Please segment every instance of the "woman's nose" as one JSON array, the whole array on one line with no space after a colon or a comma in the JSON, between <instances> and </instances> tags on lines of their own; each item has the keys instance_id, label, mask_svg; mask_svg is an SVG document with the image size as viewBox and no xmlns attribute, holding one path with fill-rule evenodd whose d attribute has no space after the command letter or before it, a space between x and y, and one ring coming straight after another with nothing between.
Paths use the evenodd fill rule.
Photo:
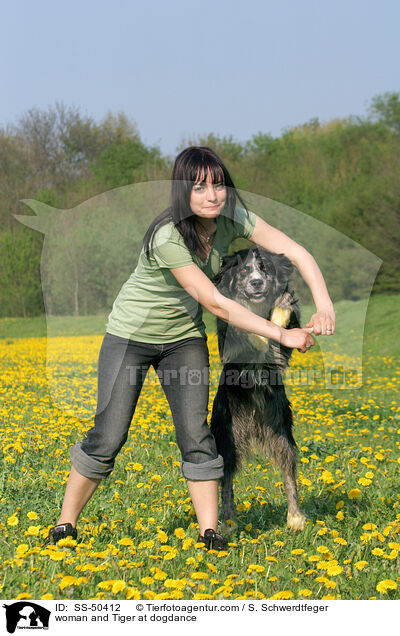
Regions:
<instances>
[{"instance_id":1,"label":"woman's nose","mask_svg":"<svg viewBox=\"0 0 400 636\"><path fill-rule=\"evenodd\" d=\"M212 185L207 187L207 198L212 201L214 201L217 197L216 198L216 193L214 188Z\"/></svg>"}]
</instances>

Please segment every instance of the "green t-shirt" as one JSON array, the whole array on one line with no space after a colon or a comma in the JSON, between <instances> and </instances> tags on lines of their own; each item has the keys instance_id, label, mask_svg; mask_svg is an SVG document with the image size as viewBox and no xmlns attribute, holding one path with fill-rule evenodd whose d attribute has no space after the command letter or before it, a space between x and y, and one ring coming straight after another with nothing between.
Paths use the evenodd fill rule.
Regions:
<instances>
[{"instance_id":1,"label":"green t-shirt","mask_svg":"<svg viewBox=\"0 0 400 636\"><path fill-rule=\"evenodd\" d=\"M142 249L136 269L122 287L113 305L106 327L108 333L133 340L148 343L168 343L191 337L207 337L202 316L202 307L179 283L169 269L178 267L195 264L211 279L219 271L223 257L227 254L231 243L235 238L242 237L248 238L252 235L257 217L253 212L246 213L243 208L236 206L234 214L234 223L223 213L216 217L217 227L212 248L205 263L196 255L192 255L186 246L182 237L172 222L167 223L157 230L153 237L153 248L149 262Z\"/></svg>"}]
</instances>

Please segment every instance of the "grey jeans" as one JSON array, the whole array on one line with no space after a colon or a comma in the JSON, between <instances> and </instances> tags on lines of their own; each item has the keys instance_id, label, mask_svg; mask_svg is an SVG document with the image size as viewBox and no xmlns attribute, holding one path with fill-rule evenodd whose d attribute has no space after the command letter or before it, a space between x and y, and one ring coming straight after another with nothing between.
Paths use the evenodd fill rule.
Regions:
<instances>
[{"instance_id":1,"label":"grey jeans","mask_svg":"<svg viewBox=\"0 0 400 636\"><path fill-rule=\"evenodd\" d=\"M176 435L176 440L182 456L181 467L183 476L192 480L220 479L223 475L223 457L217 453L215 441L207 423L209 387L209 358L206 340L200 336L163 344L152 344L139 342L106 333L103 339L98 361L98 397L94 425L88 432L84 440L74 445L70 451L71 462L79 473L89 478L106 478L112 472L116 456L126 441L141 389L150 365L154 367L171 409Z\"/></svg>"}]
</instances>

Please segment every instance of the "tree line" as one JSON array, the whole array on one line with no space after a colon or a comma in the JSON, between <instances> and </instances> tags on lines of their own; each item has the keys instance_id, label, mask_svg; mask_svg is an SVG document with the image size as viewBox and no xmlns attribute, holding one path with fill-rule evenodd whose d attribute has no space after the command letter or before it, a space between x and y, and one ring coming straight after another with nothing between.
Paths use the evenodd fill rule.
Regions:
<instances>
[{"instance_id":1,"label":"tree line","mask_svg":"<svg viewBox=\"0 0 400 636\"><path fill-rule=\"evenodd\" d=\"M171 175L173 157L163 156L159 148L144 143L135 124L123 113L108 113L100 123L80 113L80 109L58 103L46 110L30 109L16 123L0 129L0 316L34 316L49 311L55 315L70 313L81 315L110 311L113 297L133 269L140 251L142 237L150 218L139 208L132 211L129 233L126 226L127 211L121 198L110 220L110 198L100 196L123 186L167 180ZM183 139L175 153L191 143L211 146L226 163L238 188L301 211L339 231L383 260L372 293L399 293L400 195L400 93L386 93L372 98L366 117L353 116L322 123L316 118L302 125L285 129L278 138L261 131L243 143L230 136L209 135ZM20 224L13 215L29 215L24 199L33 199L58 210L80 209L83 218L83 203L94 199L101 203L96 212L99 231L85 233L80 224L78 233L69 226L52 244L52 272L46 272L48 285L53 276L53 291L46 297L51 306L46 307L40 269L44 235ZM345 249L339 264L335 258L335 247L329 239L323 246L324 253L332 251L331 265L324 274L335 298L359 299L364 292L361 273L350 244ZM62 273L63 282L57 286L57 272ZM143 189L143 207L148 203ZM113 231L118 240L109 241ZM155 207L153 217L162 210Z\"/></svg>"}]
</instances>

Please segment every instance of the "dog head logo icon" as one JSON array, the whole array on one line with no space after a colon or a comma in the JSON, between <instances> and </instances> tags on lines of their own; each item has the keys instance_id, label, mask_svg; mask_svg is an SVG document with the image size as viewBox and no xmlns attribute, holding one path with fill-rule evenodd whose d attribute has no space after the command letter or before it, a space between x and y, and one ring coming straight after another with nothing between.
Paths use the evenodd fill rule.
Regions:
<instances>
[{"instance_id":1,"label":"dog head logo icon","mask_svg":"<svg viewBox=\"0 0 400 636\"><path fill-rule=\"evenodd\" d=\"M50 611L35 603L24 601L20 601L9 605L5 604L3 606L6 611L6 628L8 633L13 634L16 629L48 629L50 615Z\"/></svg>"}]
</instances>

